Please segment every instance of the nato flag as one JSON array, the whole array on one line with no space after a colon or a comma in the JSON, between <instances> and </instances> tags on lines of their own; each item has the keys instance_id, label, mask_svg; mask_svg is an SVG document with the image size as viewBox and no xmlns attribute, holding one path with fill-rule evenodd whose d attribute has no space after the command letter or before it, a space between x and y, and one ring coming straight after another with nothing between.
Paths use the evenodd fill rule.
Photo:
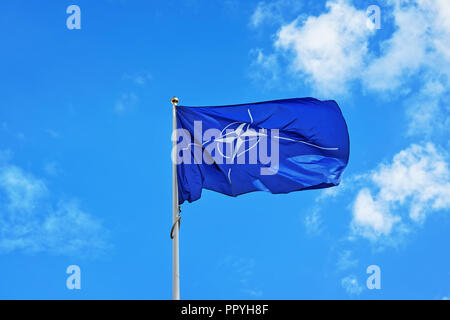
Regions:
<instances>
[{"instance_id":1,"label":"nato flag","mask_svg":"<svg viewBox=\"0 0 450 320\"><path fill-rule=\"evenodd\" d=\"M177 164L179 204L187 200L191 202L199 199L204 188L231 196L235 196L254 191L266 191L276 194L309 189L317 189L338 186L349 159L349 137L346 123L339 107L335 101L321 101L310 97L226 106L194 107L176 106L177 130L172 138L177 142L171 157Z\"/></svg>"}]
</instances>

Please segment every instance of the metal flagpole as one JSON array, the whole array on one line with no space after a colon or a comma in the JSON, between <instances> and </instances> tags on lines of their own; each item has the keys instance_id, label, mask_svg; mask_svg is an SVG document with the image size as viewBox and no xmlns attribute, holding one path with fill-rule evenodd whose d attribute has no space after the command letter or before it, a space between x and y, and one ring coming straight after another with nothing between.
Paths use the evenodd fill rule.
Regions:
<instances>
[{"instance_id":1,"label":"metal flagpole","mask_svg":"<svg viewBox=\"0 0 450 320\"><path fill-rule=\"evenodd\" d=\"M173 215L173 224L171 232L171 237L173 241L173 300L180 300L180 292L179 259L179 235L180 221L178 197L177 170L176 158L172 157L172 169L173 183L172 181L173 201L172 207ZM173 108L173 134L174 136L177 128L176 115L176 107L180 99L173 97L171 101ZM174 152L177 142L173 137L173 148L172 152Z\"/></svg>"}]
</instances>

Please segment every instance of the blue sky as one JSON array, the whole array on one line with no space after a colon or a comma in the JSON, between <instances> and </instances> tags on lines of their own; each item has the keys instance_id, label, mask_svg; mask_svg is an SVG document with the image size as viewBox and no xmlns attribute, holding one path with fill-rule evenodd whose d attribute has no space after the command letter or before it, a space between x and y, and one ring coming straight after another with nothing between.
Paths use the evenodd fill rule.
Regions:
<instances>
[{"instance_id":1,"label":"blue sky","mask_svg":"<svg viewBox=\"0 0 450 320\"><path fill-rule=\"evenodd\" d=\"M184 105L219 105L307 96L338 101L348 124L351 141L350 162L340 187L280 195L254 193L232 198L205 190L200 201L183 205L180 249L182 299L446 299L450 294L449 216L450 202L449 140L450 6L447 0L326 1L201 1L134 1L116 0L63 2L65 1L3 1L0 16L2 47L0 54L0 299L171 299L171 140L171 97L176 94ZM73 264L81 266L82 290L66 289L66 268ZM73 3L81 7L81 30L66 29L66 8ZM366 267L377 264L381 270L381 290L368 290ZM366 25L366 8L375 4L381 8L381 30Z\"/></svg>"}]
</instances>

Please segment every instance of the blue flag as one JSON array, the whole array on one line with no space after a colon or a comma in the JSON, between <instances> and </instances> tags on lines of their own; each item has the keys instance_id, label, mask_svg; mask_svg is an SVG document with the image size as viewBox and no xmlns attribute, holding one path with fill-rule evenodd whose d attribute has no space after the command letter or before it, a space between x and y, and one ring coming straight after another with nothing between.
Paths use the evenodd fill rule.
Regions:
<instances>
[{"instance_id":1,"label":"blue flag","mask_svg":"<svg viewBox=\"0 0 450 320\"><path fill-rule=\"evenodd\" d=\"M176 106L177 131L173 138L178 143L172 153L172 158L177 164L179 203L196 201L201 197L202 189L208 189L231 196L235 196L254 191L266 191L276 194L309 189L327 188L338 185L349 158L349 139L347 126L337 103L333 101L321 101L311 98L299 98L283 100L226 106L198 107Z\"/></svg>"}]
</instances>

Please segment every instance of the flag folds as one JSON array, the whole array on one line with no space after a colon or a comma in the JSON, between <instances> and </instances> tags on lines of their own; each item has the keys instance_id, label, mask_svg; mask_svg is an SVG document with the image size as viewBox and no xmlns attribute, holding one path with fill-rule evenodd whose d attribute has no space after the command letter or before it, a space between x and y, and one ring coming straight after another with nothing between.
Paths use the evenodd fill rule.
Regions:
<instances>
[{"instance_id":1,"label":"flag folds","mask_svg":"<svg viewBox=\"0 0 450 320\"><path fill-rule=\"evenodd\" d=\"M327 188L338 185L349 158L349 137L346 123L336 101L321 101L311 98L292 99L226 106L198 107L176 106L177 130L173 137L176 141L176 147L172 153L172 159L177 165L179 203L196 201L201 197L202 189L208 189L231 196L235 196L254 191L266 191L276 194L309 189Z\"/></svg>"}]
</instances>

